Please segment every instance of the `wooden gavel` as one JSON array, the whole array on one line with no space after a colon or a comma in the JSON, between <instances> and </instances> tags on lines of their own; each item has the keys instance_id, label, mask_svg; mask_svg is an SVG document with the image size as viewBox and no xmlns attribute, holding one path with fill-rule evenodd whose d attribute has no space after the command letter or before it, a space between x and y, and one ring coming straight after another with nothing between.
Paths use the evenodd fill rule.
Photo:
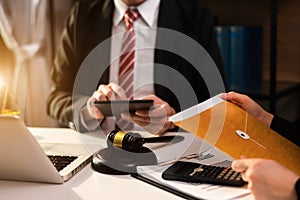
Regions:
<instances>
[{"instance_id":1,"label":"wooden gavel","mask_svg":"<svg viewBox=\"0 0 300 200\"><path fill-rule=\"evenodd\" d=\"M177 142L181 141L185 138L181 136L163 136L147 138L143 138L140 134L131 132L125 132L117 130L113 130L108 134L107 139L107 143L108 147L113 146L115 146L123 149L129 151L135 152L142 148L144 143L153 143L170 142L172 141Z\"/></svg>"}]
</instances>

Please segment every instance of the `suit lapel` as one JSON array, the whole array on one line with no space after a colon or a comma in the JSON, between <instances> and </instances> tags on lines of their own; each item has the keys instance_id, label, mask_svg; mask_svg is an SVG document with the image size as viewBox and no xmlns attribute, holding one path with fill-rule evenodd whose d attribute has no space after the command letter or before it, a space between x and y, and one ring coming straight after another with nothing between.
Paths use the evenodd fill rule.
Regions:
<instances>
[{"instance_id":1,"label":"suit lapel","mask_svg":"<svg viewBox=\"0 0 300 200\"><path fill-rule=\"evenodd\" d=\"M184 33L184 24L182 14L176 0L161 0L160 4L158 20L158 27L173 30ZM169 53L159 49L157 44L162 44L160 43L165 42L166 36L165 32L158 30L157 35L156 42L156 46L154 54L154 82L159 83L172 84L172 76L170 73L166 72L157 64L161 64L166 65L174 69L178 68L175 62L174 64L172 60L173 56ZM174 107L176 107L176 98L172 92L167 87L162 84L155 84L154 86L156 95L166 101ZM171 104L174 103L174 105Z\"/></svg>"},{"instance_id":2,"label":"suit lapel","mask_svg":"<svg viewBox=\"0 0 300 200\"><path fill-rule=\"evenodd\" d=\"M183 18L182 13L176 0L161 0L160 4L158 20L158 27L165 28L178 31L181 32L185 31L184 30Z\"/></svg>"},{"instance_id":3,"label":"suit lapel","mask_svg":"<svg viewBox=\"0 0 300 200\"><path fill-rule=\"evenodd\" d=\"M102 1L99 1L97 5L95 5L95 7L90 16L89 17L96 23L93 23L89 32L92 34L88 37L94 38L89 41L94 41L91 45L91 49L95 47L102 42L111 37L112 31L112 23L114 8L114 4L112 0L106 0ZM109 67L106 67L106 68L102 76L99 81L99 84L108 84L109 82ZM109 43L109 47L106 52L105 50L106 55L103 55L104 58L109 58L110 60L110 54L111 50L110 49L111 47Z\"/></svg>"},{"instance_id":4,"label":"suit lapel","mask_svg":"<svg viewBox=\"0 0 300 200\"><path fill-rule=\"evenodd\" d=\"M103 29L106 31L103 31L103 42L104 38L108 38L111 37L112 31L112 23L114 8L114 4L112 0L106 0L102 9L103 17ZM100 80L103 83L109 83L109 72L110 67L107 67L103 75ZM111 50L109 47L108 54L110 60L110 54Z\"/></svg>"}]
</instances>

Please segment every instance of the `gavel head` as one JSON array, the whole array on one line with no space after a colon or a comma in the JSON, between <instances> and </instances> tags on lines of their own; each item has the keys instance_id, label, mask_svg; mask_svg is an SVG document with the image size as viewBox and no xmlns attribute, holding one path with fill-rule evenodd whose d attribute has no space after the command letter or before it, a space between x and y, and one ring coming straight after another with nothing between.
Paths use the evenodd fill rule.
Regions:
<instances>
[{"instance_id":1,"label":"gavel head","mask_svg":"<svg viewBox=\"0 0 300 200\"><path fill-rule=\"evenodd\" d=\"M140 134L131 132L125 132L117 130L112 130L107 136L106 140L108 147L112 147L115 146L127 151L135 152L139 151L142 147L144 143L144 139L142 138Z\"/></svg>"}]
</instances>

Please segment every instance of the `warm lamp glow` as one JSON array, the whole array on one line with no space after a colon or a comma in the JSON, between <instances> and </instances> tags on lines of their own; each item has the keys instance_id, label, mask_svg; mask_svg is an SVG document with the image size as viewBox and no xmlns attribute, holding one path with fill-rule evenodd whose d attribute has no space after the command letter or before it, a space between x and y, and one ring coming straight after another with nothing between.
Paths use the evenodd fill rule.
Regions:
<instances>
[{"instance_id":1,"label":"warm lamp glow","mask_svg":"<svg viewBox=\"0 0 300 200\"><path fill-rule=\"evenodd\" d=\"M5 84L5 83L1 77L0 78L0 87L4 86Z\"/></svg>"},{"instance_id":2,"label":"warm lamp glow","mask_svg":"<svg viewBox=\"0 0 300 200\"><path fill-rule=\"evenodd\" d=\"M5 83L0 76L0 88L2 103L1 110L4 111L6 106L8 91L8 89Z\"/></svg>"},{"instance_id":3,"label":"warm lamp glow","mask_svg":"<svg viewBox=\"0 0 300 200\"><path fill-rule=\"evenodd\" d=\"M15 102L10 98L8 90L8 85L0 76L0 114L18 115L19 115L19 112L15 105Z\"/></svg>"}]
</instances>

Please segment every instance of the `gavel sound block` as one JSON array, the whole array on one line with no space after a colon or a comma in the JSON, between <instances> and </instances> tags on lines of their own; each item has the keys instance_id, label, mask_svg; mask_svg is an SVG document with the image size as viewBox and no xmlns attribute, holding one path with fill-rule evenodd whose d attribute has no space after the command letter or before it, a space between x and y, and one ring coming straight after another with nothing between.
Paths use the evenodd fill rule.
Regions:
<instances>
[{"instance_id":1,"label":"gavel sound block","mask_svg":"<svg viewBox=\"0 0 300 200\"><path fill-rule=\"evenodd\" d=\"M107 144L107 148L102 149L97 153L93 156L92 165L93 169L101 173L110 174L125 174L136 173L136 167L144 165L153 165L157 164L157 158L155 154L148 148L142 145L146 143L171 142L177 142L183 140L183 136L165 136L149 138L142 138L140 134L131 132L128 133L116 130L112 130L108 135L106 139Z\"/></svg>"}]
</instances>

